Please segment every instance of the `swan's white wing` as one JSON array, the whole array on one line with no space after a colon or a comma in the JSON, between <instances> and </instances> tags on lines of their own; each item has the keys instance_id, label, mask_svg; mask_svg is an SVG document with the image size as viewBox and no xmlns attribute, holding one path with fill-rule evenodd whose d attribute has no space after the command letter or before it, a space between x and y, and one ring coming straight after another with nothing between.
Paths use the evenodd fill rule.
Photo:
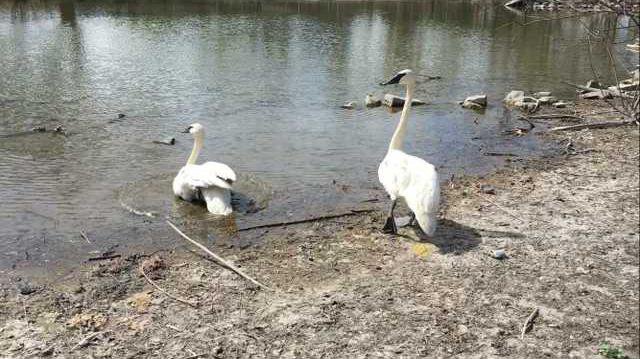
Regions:
<instances>
[{"instance_id":1,"label":"swan's white wing","mask_svg":"<svg viewBox=\"0 0 640 359\"><path fill-rule=\"evenodd\" d=\"M197 196L197 189L190 184L190 179L187 173L189 172L187 168L189 166L183 166L180 170L174 179L172 183L173 191L175 195L187 201L193 201Z\"/></svg>"},{"instance_id":2,"label":"swan's white wing","mask_svg":"<svg viewBox=\"0 0 640 359\"><path fill-rule=\"evenodd\" d=\"M236 181L236 176L233 170L228 166L224 164L215 162L208 162L200 165L186 165L181 171L183 174L184 181L193 189L213 187L212 186L228 189L232 189L232 184Z\"/></svg>"},{"instance_id":3,"label":"swan's white wing","mask_svg":"<svg viewBox=\"0 0 640 359\"><path fill-rule=\"evenodd\" d=\"M424 232L430 236L434 233L436 228L440 197L439 178L434 166L420 158L412 156L407 156L410 157L407 161L410 165L410 169L411 177L409 185L403 190L403 196L409 208L415 213L417 221Z\"/></svg>"},{"instance_id":4,"label":"swan's white wing","mask_svg":"<svg viewBox=\"0 0 640 359\"><path fill-rule=\"evenodd\" d=\"M387 192L391 197L393 199L403 196L403 189L409 185L410 181L410 164L408 161L408 157L412 157L403 152L395 150L389 151L379 166L378 171L379 180Z\"/></svg>"},{"instance_id":5,"label":"swan's white wing","mask_svg":"<svg viewBox=\"0 0 640 359\"><path fill-rule=\"evenodd\" d=\"M380 181L392 198L403 197L410 209L414 212L419 223L424 232L431 236L435 230L436 218L438 210L440 193L438 176L435 167L421 158L409 155L401 151L395 150L391 150L387 155L379 167L379 177Z\"/></svg>"}]
</instances>

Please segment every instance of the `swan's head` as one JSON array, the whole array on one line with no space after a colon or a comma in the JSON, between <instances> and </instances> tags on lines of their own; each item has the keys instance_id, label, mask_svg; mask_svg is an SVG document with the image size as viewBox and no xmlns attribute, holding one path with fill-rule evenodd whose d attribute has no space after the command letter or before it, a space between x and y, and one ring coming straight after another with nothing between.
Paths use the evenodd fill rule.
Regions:
<instances>
[{"instance_id":1,"label":"swan's head","mask_svg":"<svg viewBox=\"0 0 640 359\"><path fill-rule=\"evenodd\" d=\"M413 70L407 69L401 71L394 75L391 79L386 82L381 83L381 85L386 85L397 84L406 85L415 84L416 80L415 76L412 71Z\"/></svg>"},{"instance_id":2,"label":"swan's head","mask_svg":"<svg viewBox=\"0 0 640 359\"><path fill-rule=\"evenodd\" d=\"M190 133L195 136L198 135L203 135L204 133L204 127L200 124L198 123L194 123L189 126L183 131L181 132L186 133Z\"/></svg>"}]
</instances>

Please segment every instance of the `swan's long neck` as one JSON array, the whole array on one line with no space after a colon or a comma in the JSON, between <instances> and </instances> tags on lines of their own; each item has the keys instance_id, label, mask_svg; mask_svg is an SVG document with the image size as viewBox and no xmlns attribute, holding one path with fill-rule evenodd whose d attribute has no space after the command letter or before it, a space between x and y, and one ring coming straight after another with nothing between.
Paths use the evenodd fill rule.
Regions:
<instances>
[{"instance_id":1,"label":"swan's long neck","mask_svg":"<svg viewBox=\"0 0 640 359\"><path fill-rule=\"evenodd\" d=\"M194 145L191 153L187 161L187 165L191 164L195 164L198 157L199 153L203 146L203 136L199 134L198 134L194 136Z\"/></svg>"},{"instance_id":2,"label":"swan's long neck","mask_svg":"<svg viewBox=\"0 0 640 359\"><path fill-rule=\"evenodd\" d=\"M403 146L404 139L406 131L407 122L411 106L413 95L414 88L414 84L410 83L407 86L405 101L399 122L397 127L392 137L391 141L389 145L389 150L401 150Z\"/></svg>"}]
</instances>

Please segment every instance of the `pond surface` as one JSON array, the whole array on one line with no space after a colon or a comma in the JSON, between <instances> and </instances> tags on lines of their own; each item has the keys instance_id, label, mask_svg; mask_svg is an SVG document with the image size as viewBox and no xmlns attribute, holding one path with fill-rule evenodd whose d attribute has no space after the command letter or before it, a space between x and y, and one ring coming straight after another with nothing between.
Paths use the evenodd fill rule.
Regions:
<instances>
[{"instance_id":1,"label":"pond surface","mask_svg":"<svg viewBox=\"0 0 640 359\"><path fill-rule=\"evenodd\" d=\"M521 157L543 153L545 146L534 136L514 138L500 133L518 124L500 102L508 90L549 91L570 101L576 94L558 81L583 82L591 78L591 63L585 46L586 32L576 19L518 25L525 20L497 4L447 0L371 2L213 1L0 1L0 270L31 267L54 268L56 263L76 263L108 248L155 249L182 244L160 219L168 216L184 225L197 223L199 238L215 232L221 220L208 218L204 208L174 201L169 184L172 176L185 162L192 144L190 137L177 132L198 121L207 129L206 145L200 159L226 162L242 176L240 200L247 209L222 224L240 227L296 219L356 208L385 197L375 174L399 115L380 108L361 108L366 93L382 96L385 90L402 95L402 88L381 88L375 85L400 69L411 68L423 75L441 76L441 80L419 83L416 96L430 104L413 109L405 150L437 164L444 180L455 174L487 172L501 164L505 157L484 156L485 152L511 153ZM481 91L489 95L489 108L483 114L461 109L456 102ZM29 132L36 125L52 129L61 123L68 134ZM596 47L593 63L604 68L606 56ZM595 15L583 21L600 25L612 19ZM157 219L131 214L131 209L158 213ZM360 106L353 111L339 108L345 101L357 101ZM175 136L175 147L151 142ZM91 243L79 236L82 230Z\"/></svg>"}]
</instances>

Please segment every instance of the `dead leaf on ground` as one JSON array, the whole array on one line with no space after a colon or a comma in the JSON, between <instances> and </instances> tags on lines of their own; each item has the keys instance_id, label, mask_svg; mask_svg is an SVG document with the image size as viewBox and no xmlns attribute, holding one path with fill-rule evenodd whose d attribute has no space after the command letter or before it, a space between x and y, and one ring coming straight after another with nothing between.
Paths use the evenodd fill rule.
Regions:
<instances>
[{"instance_id":1,"label":"dead leaf on ground","mask_svg":"<svg viewBox=\"0 0 640 359\"><path fill-rule=\"evenodd\" d=\"M139 292L141 293L136 293L127 299L127 303L131 305L139 313L143 313L147 311L151 303L151 296L146 292Z\"/></svg>"},{"instance_id":2,"label":"dead leaf on ground","mask_svg":"<svg viewBox=\"0 0 640 359\"><path fill-rule=\"evenodd\" d=\"M101 313L78 313L66 322L71 328L75 328L79 329L81 328L85 328L93 330L97 330L105 326L107 320L106 316Z\"/></svg>"},{"instance_id":3,"label":"dead leaf on ground","mask_svg":"<svg viewBox=\"0 0 640 359\"><path fill-rule=\"evenodd\" d=\"M143 261L140 265L139 270L145 273L152 279L158 279L161 277L158 271L167 267L167 265L164 259L158 255L154 255L149 258Z\"/></svg>"}]
</instances>

